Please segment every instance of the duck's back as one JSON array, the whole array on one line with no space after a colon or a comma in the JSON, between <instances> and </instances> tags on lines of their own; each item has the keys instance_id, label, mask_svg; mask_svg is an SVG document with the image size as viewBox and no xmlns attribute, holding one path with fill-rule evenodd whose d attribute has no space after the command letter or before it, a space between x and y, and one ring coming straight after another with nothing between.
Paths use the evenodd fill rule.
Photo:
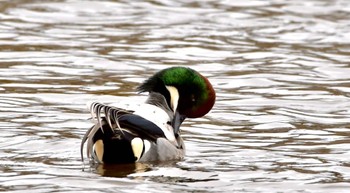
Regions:
<instances>
[{"instance_id":1,"label":"duck's back","mask_svg":"<svg viewBox=\"0 0 350 193\"><path fill-rule=\"evenodd\" d=\"M145 104L139 105L135 111L129 111L97 103L92 103L90 109L95 123L90 130L88 130L82 142L82 148L87 140L87 154L89 158L91 156L93 161L101 163L124 163L156 161L161 161L177 159L181 159L184 155L184 145L182 139L179 135L175 134L171 125L172 115L171 111L152 104Z\"/></svg>"}]
</instances>

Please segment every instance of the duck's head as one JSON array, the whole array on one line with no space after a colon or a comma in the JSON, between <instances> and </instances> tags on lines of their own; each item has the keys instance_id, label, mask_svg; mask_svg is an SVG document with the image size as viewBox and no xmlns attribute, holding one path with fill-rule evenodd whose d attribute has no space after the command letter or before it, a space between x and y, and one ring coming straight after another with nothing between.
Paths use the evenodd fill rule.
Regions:
<instances>
[{"instance_id":1,"label":"duck's head","mask_svg":"<svg viewBox=\"0 0 350 193\"><path fill-rule=\"evenodd\" d=\"M180 123L186 118L193 118L202 117L210 111L214 104L216 95L214 90L211 84L208 79L196 71L190 68L184 67L172 67L160 71L155 74L144 82L137 88L141 92L157 92L163 95L167 101L168 105L174 112L178 119L176 122L180 121Z\"/></svg>"}]
</instances>

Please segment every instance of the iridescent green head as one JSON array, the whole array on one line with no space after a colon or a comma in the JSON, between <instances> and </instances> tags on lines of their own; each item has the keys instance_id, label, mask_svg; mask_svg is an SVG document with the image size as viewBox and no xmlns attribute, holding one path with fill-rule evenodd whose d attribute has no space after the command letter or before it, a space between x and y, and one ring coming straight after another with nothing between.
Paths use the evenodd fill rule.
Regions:
<instances>
[{"instance_id":1,"label":"iridescent green head","mask_svg":"<svg viewBox=\"0 0 350 193\"><path fill-rule=\"evenodd\" d=\"M203 116L209 112L215 103L215 99L216 95L214 90L211 84L208 79L196 71L192 69L185 67L172 67L160 71L148 79L137 89L141 92L158 92L162 94L166 99L170 108L174 111L189 118L195 118Z\"/></svg>"}]
</instances>

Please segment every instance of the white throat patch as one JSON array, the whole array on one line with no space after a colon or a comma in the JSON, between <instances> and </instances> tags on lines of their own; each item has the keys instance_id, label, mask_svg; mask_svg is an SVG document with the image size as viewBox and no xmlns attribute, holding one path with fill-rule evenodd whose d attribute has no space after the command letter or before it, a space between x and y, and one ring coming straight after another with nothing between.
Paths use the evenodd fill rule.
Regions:
<instances>
[{"instance_id":1,"label":"white throat patch","mask_svg":"<svg viewBox=\"0 0 350 193\"><path fill-rule=\"evenodd\" d=\"M174 113L175 113L176 109L177 109L179 97L179 93L176 87L172 86L166 86L166 87L170 94L170 98L171 96L170 101L171 107Z\"/></svg>"}]
</instances>

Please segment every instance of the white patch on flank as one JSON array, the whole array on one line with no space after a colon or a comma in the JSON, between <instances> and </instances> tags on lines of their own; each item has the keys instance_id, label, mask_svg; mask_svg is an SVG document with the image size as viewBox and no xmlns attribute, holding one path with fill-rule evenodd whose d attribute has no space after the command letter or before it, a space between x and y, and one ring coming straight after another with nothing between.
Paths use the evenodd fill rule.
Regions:
<instances>
[{"instance_id":1,"label":"white patch on flank","mask_svg":"<svg viewBox=\"0 0 350 193\"><path fill-rule=\"evenodd\" d=\"M138 161L140 159L143 149L144 144L143 143L142 139L141 139L137 137L133 139L132 139L131 143L132 149L134 154Z\"/></svg>"},{"instance_id":2,"label":"white patch on flank","mask_svg":"<svg viewBox=\"0 0 350 193\"><path fill-rule=\"evenodd\" d=\"M176 88L173 86L166 86L166 87L170 94L171 99L170 102L171 103L171 107L174 113L175 113L176 110L178 105L179 97L179 93L177 89L178 88Z\"/></svg>"},{"instance_id":3,"label":"white patch on flank","mask_svg":"<svg viewBox=\"0 0 350 193\"><path fill-rule=\"evenodd\" d=\"M104 148L104 144L102 140L97 140L94 145L94 150L97 157L100 162L103 163L103 162L102 159L103 161Z\"/></svg>"},{"instance_id":4,"label":"white patch on flank","mask_svg":"<svg viewBox=\"0 0 350 193\"><path fill-rule=\"evenodd\" d=\"M173 129L169 130L168 124L167 124L170 120L171 122L169 115L162 109L156 106L148 104L143 104L133 113L140 116L154 123L155 124L163 131L166 138L171 141L175 141L175 137L173 131Z\"/></svg>"},{"instance_id":5,"label":"white patch on flank","mask_svg":"<svg viewBox=\"0 0 350 193\"><path fill-rule=\"evenodd\" d=\"M144 153L148 152L149 151L151 147L151 143L147 140L143 140L145 148Z\"/></svg>"}]
</instances>

